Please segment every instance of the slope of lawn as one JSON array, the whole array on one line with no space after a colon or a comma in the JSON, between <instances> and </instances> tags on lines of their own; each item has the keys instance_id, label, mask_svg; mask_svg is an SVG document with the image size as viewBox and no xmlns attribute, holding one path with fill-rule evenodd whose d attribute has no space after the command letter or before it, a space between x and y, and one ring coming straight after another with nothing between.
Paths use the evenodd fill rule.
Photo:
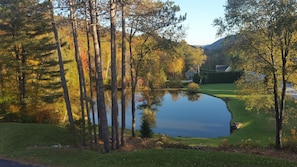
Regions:
<instances>
[{"instance_id":1,"label":"slope of lawn","mask_svg":"<svg viewBox=\"0 0 297 167\"><path fill-rule=\"evenodd\" d=\"M125 166L129 167L134 166L142 167L155 166L223 166L296 166L297 162L256 155L248 154L225 152L205 150L168 149L155 149L139 150L128 152L115 152L107 154L103 154L98 151L89 151L71 147L70 133L66 129L52 125L34 124L10 123L0 123L0 152L0 157L4 158L15 159L36 164L41 164L47 166L68 167L94 167L99 166L110 167ZM54 147L60 143L61 147Z\"/></svg>"}]
</instances>

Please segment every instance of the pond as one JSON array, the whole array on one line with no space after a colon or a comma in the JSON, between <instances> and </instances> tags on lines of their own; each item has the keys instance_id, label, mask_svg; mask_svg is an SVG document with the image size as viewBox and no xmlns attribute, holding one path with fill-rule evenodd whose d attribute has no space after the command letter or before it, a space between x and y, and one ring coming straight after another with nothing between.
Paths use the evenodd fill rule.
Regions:
<instances>
[{"instance_id":1,"label":"pond","mask_svg":"<svg viewBox=\"0 0 297 167\"><path fill-rule=\"evenodd\" d=\"M140 130L141 120L144 117L150 121L153 127L152 129L155 134L165 134L172 137L189 137L210 138L214 138L228 136L230 135L230 127L231 115L224 101L218 98L204 94L199 94L189 95L183 91L159 91L155 92L145 92L137 93L136 98L136 129ZM126 111L126 128L131 129L132 127L132 122L131 105L129 105L131 101L131 97L126 99L128 103ZM107 105L108 117L108 123L111 124L110 107ZM120 102L119 100L119 113L121 113ZM119 114L119 122L121 119L121 114Z\"/></svg>"}]
</instances>

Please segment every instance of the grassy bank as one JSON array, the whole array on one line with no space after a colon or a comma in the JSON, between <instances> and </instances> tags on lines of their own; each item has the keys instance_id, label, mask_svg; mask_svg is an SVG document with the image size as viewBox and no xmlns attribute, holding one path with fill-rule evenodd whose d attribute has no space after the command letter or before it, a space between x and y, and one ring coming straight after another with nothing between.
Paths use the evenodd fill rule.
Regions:
<instances>
[{"instance_id":1,"label":"grassy bank","mask_svg":"<svg viewBox=\"0 0 297 167\"><path fill-rule=\"evenodd\" d=\"M274 112L268 113L263 112L249 111L245 110L244 102L240 101L236 96L236 85L232 84L210 84L206 85L201 85L201 92L222 98L226 103L232 115L232 122L240 122L244 124L239 130L233 131L235 132L223 141L230 144L234 144L239 145L248 144L266 148L274 145L275 133L275 123ZM294 114L290 119L283 122L283 138L285 139L292 138L291 129L296 128L297 122ZM291 108L297 108L296 103L292 102L287 102ZM294 113L293 111L289 111L293 113Z\"/></svg>"},{"instance_id":2,"label":"grassy bank","mask_svg":"<svg viewBox=\"0 0 297 167\"><path fill-rule=\"evenodd\" d=\"M19 160L47 166L68 167L93 167L98 166L111 167L115 167L119 166L124 167L139 166L137 167L174 166L297 166L296 162L278 159L275 158L251 154L205 150L164 149L157 149L137 150L129 152L115 152L108 154L102 154L99 152L84 150L70 147L71 143L68 132L66 129L51 125L33 124L9 123L0 123L0 131L2 132L0 135L0 157Z\"/></svg>"},{"instance_id":3,"label":"grassy bank","mask_svg":"<svg viewBox=\"0 0 297 167\"><path fill-rule=\"evenodd\" d=\"M91 167L102 166L106 167L119 166L123 167L140 166L206 166L297 166L297 162L259 155L259 151L254 154L248 153L216 151L216 149L197 150L181 149L156 149L136 150L128 152L121 151L108 154L103 154L98 151L90 151L72 147L72 143L69 132L65 128L52 125L36 124L6 123L0 123L0 157L11 159L15 159L50 166L65 167L69 166L74 167ZM213 85L201 85L201 92L213 95L221 98L225 100L233 117L233 122L243 122L243 127L235 132L230 136L224 139L199 139L191 138L183 139L177 138L176 140L193 145L199 145L216 146L224 144L234 144L247 146L256 144L262 147L266 147L273 142L274 134L274 123L271 115L261 113L257 114L252 112L248 112L244 110L244 104L236 99L235 91L235 86L231 84L215 84Z\"/></svg>"},{"instance_id":4,"label":"grassy bank","mask_svg":"<svg viewBox=\"0 0 297 167\"><path fill-rule=\"evenodd\" d=\"M264 147L266 147L274 143L275 125L273 113L270 114L261 112L256 112L246 111L244 103L236 98L236 86L233 84L210 84L206 85L201 85L201 92L215 96L223 99L226 103L228 108L232 115L232 122L240 122L244 125L240 129L233 132L231 136L226 139L229 144L238 144L247 143L258 145Z\"/></svg>"}]
</instances>

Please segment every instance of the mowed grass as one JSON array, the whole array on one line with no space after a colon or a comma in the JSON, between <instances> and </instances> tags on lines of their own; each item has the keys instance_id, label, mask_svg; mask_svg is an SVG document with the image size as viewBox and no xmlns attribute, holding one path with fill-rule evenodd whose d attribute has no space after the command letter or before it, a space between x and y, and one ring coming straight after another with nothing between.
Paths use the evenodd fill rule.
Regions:
<instances>
[{"instance_id":1,"label":"mowed grass","mask_svg":"<svg viewBox=\"0 0 297 167\"><path fill-rule=\"evenodd\" d=\"M238 130L235 130L230 136L226 138L229 144L241 144L247 142L247 141L259 146L263 147L267 147L274 144L275 134L275 126L274 117L273 113L258 112L245 110L245 106L244 102L239 100L236 96L236 84L209 84L205 85L201 85L199 90L203 93L209 94L223 99L226 103L228 108L232 115L232 119L231 122L240 122L244 125Z\"/></svg>"},{"instance_id":2,"label":"mowed grass","mask_svg":"<svg viewBox=\"0 0 297 167\"><path fill-rule=\"evenodd\" d=\"M90 151L71 147L72 142L69 133L66 129L52 125L34 124L10 123L0 123L0 129L2 133L0 135L0 153L1 157L20 160L47 166L60 167L112 167L129 167L133 166L142 167L151 167L160 166L164 167L181 166L271 166L296 166L297 162L250 154L236 153L216 151L200 150L178 149L155 149L139 150L128 152L114 152L107 154L103 154L97 151ZM62 147L58 148L51 146L61 144Z\"/></svg>"},{"instance_id":3,"label":"mowed grass","mask_svg":"<svg viewBox=\"0 0 297 167\"><path fill-rule=\"evenodd\" d=\"M249 166L253 167L256 166L297 166L297 162L253 154L247 153L215 151L215 149L205 150L175 149L155 149L137 150L128 152L120 151L112 152L108 154L103 154L99 151L91 151L80 148L74 148L70 133L63 127L59 127L54 125L38 124L6 123L0 123L0 157L19 160L48 166L59 167L111 167L115 166L128 167L135 166L139 167L172 166ZM235 85L231 84L215 84L211 85L201 85L201 92L213 95L221 98L225 100L233 116L233 122L241 122L245 125L241 129L236 131L230 136L225 138L213 139L181 138L173 138L175 140L192 145L203 145L216 147L220 145L224 142L230 144L241 144L247 141L257 144L262 147L266 147L273 142L274 134L274 124L272 115L245 111L244 107L244 103L236 99L235 89ZM61 145L61 147L53 147L57 145Z\"/></svg>"}]
</instances>

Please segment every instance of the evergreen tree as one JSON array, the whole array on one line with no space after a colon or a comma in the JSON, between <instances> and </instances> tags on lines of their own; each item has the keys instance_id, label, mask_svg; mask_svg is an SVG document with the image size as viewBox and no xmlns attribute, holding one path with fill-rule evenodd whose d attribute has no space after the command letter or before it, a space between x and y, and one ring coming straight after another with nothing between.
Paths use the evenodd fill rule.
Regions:
<instances>
[{"instance_id":1,"label":"evergreen tree","mask_svg":"<svg viewBox=\"0 0 297 167\"><path fill-rule=\"evenodd\" d=\"M51 26L50 16L48 12L48 7L47 2L38 3L40 2L37 0L4 0L0 2L0 31L2 32L0 37L2 42L1 54L8 58L4 62L6 65L5 69L10 72L5 73L6 78L3 82L2 89L5 89L11 93L11 98L18 103L14 103L13 107L16 111L20 111L21 115L25 116L37 114L28 112L31 111L45 110L45 104L54 102L61 96L60 83L57 79L59 72L57 69L58 64L52 54L52 53L55 48L52 42L52 37L48 34L52 31ZM26 121L34 121L32 117L30 120L23 120Z\"/></svg>"},{"instance_id":2,"label":"evergreen tree","mask_svg":"<svg viewBox=\"0 0 297 167\"><path fill-rule=\"evenodd\" d=\"M142 121L140 132L140 136L143 138L152 138L154 133L153 132L151 128L151 126L148 120L147 119L143 119Z\"/></svg>"}]
</instances>

